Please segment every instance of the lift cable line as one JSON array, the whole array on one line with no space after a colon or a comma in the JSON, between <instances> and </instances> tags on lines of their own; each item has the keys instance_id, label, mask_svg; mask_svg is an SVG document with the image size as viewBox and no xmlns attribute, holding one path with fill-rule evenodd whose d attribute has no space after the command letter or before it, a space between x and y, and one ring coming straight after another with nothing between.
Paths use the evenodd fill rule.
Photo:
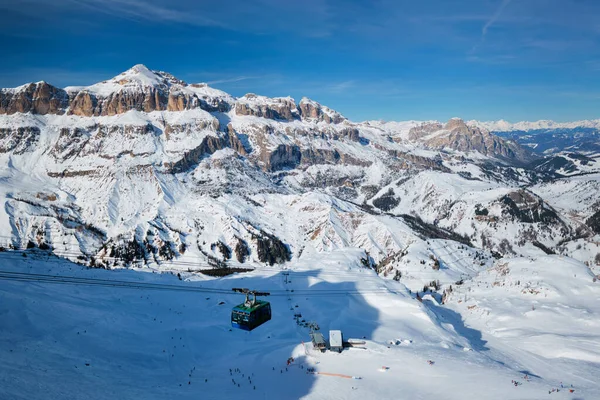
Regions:
<instances>
[{"instance_id":1,"label":"lift cable line","mask_svg":"<svg viewBox=\"0 0 600 400\"><path fill-rule=\"evenodd\" d=\"M70 276L39 274L0 270L0 280L9 280L23 282L61 284L82 285L108 287L114 287L136 289L163 290L190 292L208 293L224 295L233 295L237 293L231 289L220 289L197 286L161 284L152 283L91 278L82 278ZM341 289L305 289L295 290L293 293L304 296L324 296L343 295L366 294L392 294L394 292L386 288L377 288L373 289L353 289L349 290ZM269 291L271 296L279 296L277 297L289 296L289 292L279 289ZM262 292L255 292L260 296Z\"/></svg>"},{"instance_id":2,"label":"lift cable line","mask_svg":"<svg viewBox=\"0 0 600 400\"><path fill-rule=\"evenodd\" d=\"M155 286L179 289L179 288L186 287L181 285L159 284L146 282L124 281L109 279L89 278L68 276L64 275L56 275L42 274L14 271L8 271L0 270L0 275L19 276L23 276L27 278L33 277L53 280L58 279L74 281L84 283L89 282L96 283L101 282L113 284L131 284L147 286ZM298 294L302 294L306 292L312 293L317 292L323 292L327 293L332 292L341 292L345 293L358 291L358 289L354 290L338 289L299 289L291 292ZM230 294L230 289L224 289L208 288L196 286L193 286L189 288L210 290ZM272 295L283 295L289 292L288 290L278 289L270 291L276 293ZM364 289L360 292L383 291L390 291L385 288L378 288L376 289ZM242 289L232 288L233 291L244 293L246 293L241 291L248 289ZM258 294L262 292L252 291L259 295L266 295L264 294Z\"/></svg>"}]
</instances>

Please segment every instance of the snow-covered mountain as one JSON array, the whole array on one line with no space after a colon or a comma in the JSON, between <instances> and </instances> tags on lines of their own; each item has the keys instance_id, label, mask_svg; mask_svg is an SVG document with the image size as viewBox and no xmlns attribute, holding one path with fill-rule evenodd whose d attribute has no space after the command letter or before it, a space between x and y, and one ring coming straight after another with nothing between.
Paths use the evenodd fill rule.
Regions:
<instances>
[{"instance_id":1,"label":"snow-covered mountain","mask_svg":"<svg viewBox=\"0 0 600 400\"><path fill-rule=\"evenodd\" d=\"M335 111L310 99L272 98L251 94L237 98L203 84L188 84L168 74L137 65L114 78L86 87L55 88L43 82L2 90L0 122L0 160L2 164L3 242L6 247L48 246L58 254L111 266L117 254L154 267L182 262L196 265L255 262L281 263L311 252L358 246L369 252L375 264L386 260L427 237L459 238L464 243L502 255L519 255L526 251L558 251L556 245L594 233L586 223L597 205L591 200L573 216L549 205L554 196L540 197L527 187L557 177L553 170L525 167L536 158L517 144L455 118L447 123L353 123ZM263 247L279 249L273 254L264 254ZM592 262L593 251L581 261ZM597 183L596 174L585 178Z\"/></svg>"},{"instance_id":2,"label":"snow-covered mountain","mask_svg":"<svg viewBox=\"0 0 600 400\"><path fill-rule=\"evenodd\" d=\"M251 398L369 398L344 383L311 382L276 373L283 383L267 388L274 366L292 355L307 366L317 366L317 356L297 344L307 336L291 319L297 307L326 328L344 327L350 335L368 340L369 352L320 358L321 366L353 375L355 369L366 368L364 387L373 399L393 397L400 381L407 397L465 398L463 390L488 398L540 398L549 385L559 384L566 369L570 380L593 397L599 393L594 381L600 352L596 343L584 350L573 340L562 353L549 348L563 335L580 334L594 344L597 307L585 307L584 297L597 302L599 285L593 280L600 271L600 173L597 156L566 152L543 159L515 141L492 133L497 128L454 118L447 122L354 122L312 99L272 98L250 93L238 98L203 84L188 84L168 74L138 65L113 78L87 87L57 88L43 81L0 91L0 260L15 271L26 267L31 273L114 279L107 271L78 269L71 261L91 267L180 274L180 278L120 271L120 276L145 282L194 285L214 292L202 302L178 296L153 297L152 291L123 295L98 287L74 294L60 287L48 293L21 289L22 283L0 281L0 312L14 329L0 331L0 357L6 361L0 369L0 397L45 396L45 385L63 375L87 390L99 390L100 382L115 381L105 397L199 397L189 387L197 365L208 397L239 397L238 387L222 389L233 378L232 351L242 365L257 373L258 390L244 384L244 396ZM245 286L278 292L273 301L274 318L266 335L235 337L222 323L234 302L225 290ZM45 383L22 390L8 384L23 373L23 358L31 350L52 373L34 377ZM148 360L140 371L145 383L135 389L115 376L114 359L119 359L119 373L130 377L140 353ZM121 315L116 324L101 324L77 337L90 314L101 320L111 319L108 309ZM76 349L81 347L96 368L93 379L72 368L80 363ZM324 289L329 294L343 289L357 296L315 299L297 294ZM440 385L425 385L432 372L428 357L445 369L436 375ZM228 274L243 268L253 272L214 279L198 272ZM401 377L373 372L383 364L402 371ZM63 322L39 335L31 327L58 320ZM506 380L532 376L516 393ZM55 386L48 396L59 397L78 385ZM519 346L519 334L526 343L541 342L533 349ZM566 358L548 368L542 358ZM147 341L125 334L146 331ZM175 333L172 323L186 326L185 333ZM55 364L55 350L66 363ZM110 344L111 338L124 336L128 339ZM211 368L197 362L212 359ZM232 337L216 344L214 337ZM11 343L21 343L14 354ZM210 350L197 344L208 341Z\"/></svg>"}]
</instances>

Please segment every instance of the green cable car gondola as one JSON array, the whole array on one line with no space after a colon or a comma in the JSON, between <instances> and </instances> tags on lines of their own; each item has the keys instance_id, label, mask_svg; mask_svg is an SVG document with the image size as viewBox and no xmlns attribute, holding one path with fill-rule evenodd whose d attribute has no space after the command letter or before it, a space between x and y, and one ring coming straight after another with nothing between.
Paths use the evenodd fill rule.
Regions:
<instances>
[{"instance_id":1,"label":"green cable car gondola","mask_svg":"<svg viewBox=\"0 0 600 400\"><path fill-rule=\"evenodd\" d=\"M271 310L270 303L266 301L256 300L256 296L266 296L270 293L264 292L251 291L247 289L234 288L233 291L246 294L245 302L232 308L231 321L232 327L239 329L250 331L268 321L271 319ZM252 300L250 297L252 294Z\"/></svg>"}]
</instances>

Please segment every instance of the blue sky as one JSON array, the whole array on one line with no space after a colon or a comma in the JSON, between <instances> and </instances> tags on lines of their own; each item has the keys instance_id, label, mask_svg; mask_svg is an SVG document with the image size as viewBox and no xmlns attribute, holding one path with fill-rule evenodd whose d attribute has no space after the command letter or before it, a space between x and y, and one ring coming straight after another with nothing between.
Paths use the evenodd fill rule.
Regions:
<instances>
[{"instance_id":1,"label":"blue sky","mask_svg":"<svg viewBox=\"0 0 600 400\"><path fill-rule=\"evenodd\" d=\"M57 86L90 84L112 77L138 63L169 72L189 82L205 82L238 96L250 92L273 96L310 97L339 111L353 120L378 119L392 120L465 118L485 120L506 119L510 121L548 119L560 121L600 118L600 0L395 0L348 1L334 0L171 1L155 0L0 0L0 37L2 60L0 64L0 87L12 87L31 81L45 80Z\"/></svg>"}]
</instances>

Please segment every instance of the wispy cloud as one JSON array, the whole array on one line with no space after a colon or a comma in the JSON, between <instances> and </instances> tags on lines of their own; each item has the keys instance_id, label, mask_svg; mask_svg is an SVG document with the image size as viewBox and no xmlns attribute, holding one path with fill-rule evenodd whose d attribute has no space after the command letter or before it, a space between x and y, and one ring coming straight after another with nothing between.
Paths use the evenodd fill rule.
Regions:
<instances>
[{"instance_id":1,"label":"wispy cloud","mask_svg":"<svg viewBox=\"0 0 600 400\"><path fill-rule=\"evenodd\" d=\"M116 16L127 16L142 20L148 20L152 21L181 23L200 26L215 26L226 27L221 21L209 18L199 13L192 13L188 11L182 11L178 10L173 7L167 7L147 1L137 0L69 0L84 6L88 6L100 11Z\"/></svg>"},{"instance_id":2,"label":"wispy cloud","mask_svg":"<svg viewBox=\"0 0 600 400\"><path fill-rule=\"evenodd\" d=\"M335 93L339 93L344 92L353 87L354 87L356 82L353 80L349 80L341 82L330 85L327 87L329 91Z\"/></svg>"},{"instance_id":3,"label":"wispy cloud","mask_svg":"<svg viewBox=\"0 0 600 400\"><path fill-rule=\"evenodd\" d=\"M493 65L506 64L512 62L517 59L517 56L513 54L488 55L483 56L471 54L466 57L467 61L477 63Z\"/></svg>"},{"instance_id":4,"label":"wispy cloud","mask_svg":"<svg viewBox=\"0 0 600 400\"><path fill-rule=\"evenodd\" d=\"M494 13L486 22L482 28L481 33L480 39L479 43L472 48L471 53L474 53L485 41L488 31L494 24L498 20L505 9L509 4L512 0L503 0L499 6Z\"/></svg>"},{"instance_id":5,"label":"wispy cloud","mask_svg":"<svg viewBox=\"0 0 600 400\"><path fill-rule=\"evenodd\" d=\"M483 27L482 30L482 40L484 39L487 34L488 29L493 25L500 16L505 8L506 8L511 1L512 0L502 0L501 4L493 15L486 23Z\"/></svg>"},{"instance_id":6,"label":"wispy cloud","mask_svg":"<svg viewBox=\"0 0 600 400\"><path fill-rule=\"evenodd\" d=\"M195 26L221 27L231 29L225 22L226 18L209 18L208 13L203 12L192 3L185 2L170 4L163 2L140 0L54 0L50 2L45 0L23 0L18 4L12 1L5 4L0 4L0 9L12 11L24 15L40 18L54 18L58 12L64 19L67 13L84 10L109 15L113 17L135 21L149 21L157 23L178 23ZM180 4L184 8L176 8Z\"/></svg>"},{"instance_id":7,"label":"wispy cloud","mask_svg":"<svg viewBox=\"0 0 600 400\"><path fill-rule=\"evenodd\" d=\"M255 76L239 76L235 77L219 79L218 79L205 82L210 85L220 84L227 83L233 83L247 80L252 79L257 79L261 77Z\"/></svg>"}]
</instances>

